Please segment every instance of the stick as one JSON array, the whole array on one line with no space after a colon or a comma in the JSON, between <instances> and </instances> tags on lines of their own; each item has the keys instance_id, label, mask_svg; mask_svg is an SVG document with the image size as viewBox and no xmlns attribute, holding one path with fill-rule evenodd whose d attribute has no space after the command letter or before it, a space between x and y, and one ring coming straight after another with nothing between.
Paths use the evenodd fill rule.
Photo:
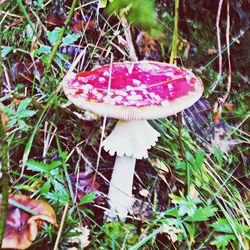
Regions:
<instances>
[{"instance_id":1,"label":"stick","mask_svg":"<svg viewBox=\"0 0 250 250\"><path fill-rule=\"evenodd\" d=\"M220 30L220 21L221 11L223 0L220 0L218 7L216 22L217 38L218 49L219 61L219 67L218 76L216 81L213 85L211 89L212 92L217 86L218 85L222 75L222 51L221 47Z\"/></svg>"},{"instance_id":2,"label":"stick","mask_svg":"<svg viewBox=\"0 0 250 250\"><path fill-rule=\"evenodd\" d=\"M58 248L59 242L62 232L62 231L64 224L68 208L69 208L69 202L67 202L65 206L61 221L58 233L55 244L53 250L57 250Z\"/></svg>"}]
</instances>

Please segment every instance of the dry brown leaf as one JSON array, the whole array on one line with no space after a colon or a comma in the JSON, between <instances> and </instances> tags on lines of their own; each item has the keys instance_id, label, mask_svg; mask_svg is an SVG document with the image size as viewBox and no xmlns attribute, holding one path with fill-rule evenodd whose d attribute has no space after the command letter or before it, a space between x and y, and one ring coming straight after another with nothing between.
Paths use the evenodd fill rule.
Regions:
<instances>
[{"instance_id":1,"label":"dry brown leaf","mask_svg":"<svg viewBox=\"0 0 250 250\"><path fill-rule=\"evenodd\" d=\"M140 57L141 59L148 60L154 60L159 61L162 59L161 52L161 48L159 44L159 40L156 40L151 37L147 32L140 32L138 36L137 35L136 43L139 51Z\"/></svg>"},{"instance_id":2,"label":"dry brown leaf","mask_svg":"<svg viewBox=\"0 0 250 250\"><path fill-rule=\"evenodd\" d=\"M233 104L231 103L225 103L224 105L226 109L230 112L234 111L233 110Z\"/></svg>"},{"instance_id":3,"label":"dry brown leaf","mask_svg":"<svg viewBox=\"0 0 250 250\"><path fill-rule=\"evenodd\" d=\"M52 207L44 201L32 199L27 196L19 195L11 195L8 199L18 203L24 206L35 213L35 216L13 205L9 204L8 207L4 237L2 245L2 249L27 249L32 243L35 239L38 233L39 225L43 222L47 222L56 225L56 218L55 213ZM2 199L0 199L0 207L2 202ZM0 212L1 215L1 209Z\"/></svg>"},{"instance_id":4,"label":"dry brown leaf","mask_svg":"<svg viewBox=\"0 0 250 250\"><path fill-rule=\"evenodd\" d=\"M184 55L185 56L183 57L187 59L189 54L190 48L190 42L189 44L188 40L185 39L181 42L183 42L184 52L183 56Z\"/></svg>"},{"instance_id":5,"label":"dry brown leaf","mask_svg":"<svg viewBox=\"0 0 250 250\"><path fill-rule=\"evenodd\" d=\"M214 125L218 124L221 118L221 112L214 112L213 115L213 123Z\"/></svg>"},{"instance_id":6,"label":"dry brown leaf","mask_svg":"<svg viewBox=\"0 0 250 250\"><path fill-rule=\"evenodd\" d=\"M199 194L197 190L196 189L194 184L191 184L190 189L190 195L189 193L190 198L195 199L197 199L199 196Z\"/></svg>"},{"instance_id":7,"label":"dry brown leaf","mask_svg":"<svg viewBox=\"0 0 250 250\"><path fill-rule=\"evenodd\" d=\"M2 106L4 105L0 103L0 113L1 121L3 125L4 130L7 131L7 126L9 119L8 115L2 111L1 110L1 106Z\"/></svg>"},{"instance_id":8,"label":"dry brown leaf","mask_svg":"<svg viewBox=\"0 0 250 250\"><path fill-rule=\"evenodd\" d=\"M213 47L214 48L208 49L207 54L209 55L213 55L217 53L219 51L217 49Z\"/></svg>"}]
</instances>

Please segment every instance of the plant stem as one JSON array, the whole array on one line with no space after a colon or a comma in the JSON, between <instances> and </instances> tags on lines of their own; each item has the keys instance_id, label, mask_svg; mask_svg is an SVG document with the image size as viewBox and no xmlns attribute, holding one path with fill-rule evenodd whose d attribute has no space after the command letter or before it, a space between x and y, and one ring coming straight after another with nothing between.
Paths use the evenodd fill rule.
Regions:
<instances>
[{"instance_id":1,"label":"plant stem","mask_svg":"<svg viewBox=\"0 0 250 250\"><path fill-rule=\"evenodd\" d=\"M170 59L170 63L173 64L177 64L177 53L178 35L178 20L179 0L175 0L175 11L174 16L175 14L174 21L174 29L172 43ZM178 134L179 145L180 149L180 153L183 160L184 161L186 161L186 159L183 148L182 137L182 130L181 113L178 113L177 116ZM187 193L189 193L190 185L190 174L188 169L187 172L187 185L188 185L187 189Z\"/></svg>"},{"instance_id":2,"label":"plant stem","mask_svg":"<svg viewBox=\"0 0 250 250\"><path fill-rule=\"evenodd\" d=\"M173 63L176 64L177 62L177 52L178 36L178 14L179 4L179 0L175 0L175 10L174 27L173 38L172 43L170 59L170 63L173 64Z\"/></svg>"},{"instance_id":3,"label":"plant stem","mask_svg":"<svg viewBox=\"0 0 250 250\"><path fill-rule=\"evenodd\" d=\"M178 34L178 14L179 4L179 0L175 0L175 11L174 26L174 30L172 44L170 60L170 63L177 64L177 52ZM183 161L186 161L182 143L182 132L181 113L179 113L177 114L178 132L178 137L180 149L180 151Z\"/></svg>"},{"instance_id":4,"label":"plant stem","mask_svg":"<svg viewBox=\"0 0 250 250\"><path fill-rule=\"evenodd\" d=\"M2 171L2 186L2 201L0 211L1 214L0 219L0 246L1 248L5 229L5 223L7 215L8 199L8 184L9 180L8 171L8 144L6 140L7 139L6 134L6 132L4 126L4 121L3 123L1 112L0 114L0 145L2 157L1 158L2 167L0 170L1 173ZM3 72L2 67L2 59L0 55L0 79L2 79ZM1 94L3 85L1 80L0 91ZM1 45L1 37L0 39L0 47ZM0 35L1 33L1 26L0 28Z\"/></svg>"},{"instance_id":5,"label":"plant stem","mask_svg":"<svg viewBox=\"0 0 250 250\"><path fill-rule=\"evenodd\" d=\"M2 119L2 117L0 117L0 138L1 142L2 166L1 172L2 171L2 196L1 210L0 225L0 246L2 246L2 244L5 228L7 214L8 202L8 184L9 180L8 171L8 145L6 133Z\"/></svg>"},{"instance_id":6,"label":"plant stem","mask_svg":"<svg viewBox=\"0 0 250 250\"><path fill-rule=\"evenodd\" d=\"M32 30L36 36L37 37L39 37L33 23L32 23L26 10L22 2L22 0L17 0L17 2L21 11L23 14L25 18L29 24Z\"/></svg>"},{"instance_id":7,"label":"plant stem","mask_svg":"<svg viewBox=\"0 0 250 250\"><path fill-rule=\"evenodd\" d=\"M48 59L46 68L43 80L42 84L43 83L44 85L46 78L46 76L50 69L51 65L52 62L59 47L65 32L67 27L69 24L72 18L76 4L77 4L77 0L73 0L68 16L63 27L62 28L57 41L54 46Z\"/></svg>"},{"instance_id":8,"label":"plant stem","mask_svg":"<svg viewBox=\"0 0 250 250\"><path fill-rule=\"evenodd\" d=\"M180 149L180 151L183 161L186 161L186 158L184 152L182 141L182 124L181 120L182 116L181 112L177 114L177 118L178 132L178 137Z\"/></svg>"}]
</instances>

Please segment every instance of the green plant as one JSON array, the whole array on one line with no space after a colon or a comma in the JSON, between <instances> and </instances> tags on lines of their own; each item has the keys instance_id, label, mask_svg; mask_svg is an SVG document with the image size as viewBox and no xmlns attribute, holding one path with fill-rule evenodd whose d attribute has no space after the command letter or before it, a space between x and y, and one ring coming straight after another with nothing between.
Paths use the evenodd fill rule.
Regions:
<instances>
[{"instance_id":1,"label":"green plant","mask_svg":"<svg viewBox=\"0 0 250 250\"><path fill-rule=\"evenodd\" d=\"M22 100L17 109L15 110L12 109L12 108L5 106L1 106L1 110L7 114L9 119L8 125L9 127L13 127L18 125L21 130L27 131L31 128L26 124L25 119L26 119L34 115L35 115L36 111L28 109L29 104L33 101L32 100L31 98L27 98L23 100Z\"/></svg>"}]
</instances>

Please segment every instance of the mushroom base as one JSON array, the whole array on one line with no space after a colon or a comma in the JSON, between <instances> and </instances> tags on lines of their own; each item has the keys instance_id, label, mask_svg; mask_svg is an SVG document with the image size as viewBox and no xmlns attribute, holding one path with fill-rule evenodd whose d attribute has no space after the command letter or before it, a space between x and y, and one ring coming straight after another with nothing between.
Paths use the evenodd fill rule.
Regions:
<instances>
[{"instance_id":1,"label":"mushroom base","mask_svg":"<svg viewBox=\"0 0 250 250\"><path fill-rule=\"evenodd\" d=\"M121 157L117 156L114 167L111 180L110 185L108 196L108 200L110 207L110 209L106 215L107 219L112 221L118 217L121 220L125 220L128 213L131 209L134 202L134 199L132 195L132 191L134 172L136 160L135 158L125 156Z\"/></svg>"},{"instance_id":2,"label":"mushroom base","mask_svg":"<svg viewBox=\"0 0 250 250\"><path fill-rule=\"evenodd\" d=\"M105 151L109 152L111 156L112 155L117 154L117 156L125 156L132 157L137 159L148 158L148 149L155 145L160 135L160 133L155 130L146 120L139 120L129 121L119 120L116 126L110 135L104 140L102 145Z\"/></svg>"}]
</instances>

